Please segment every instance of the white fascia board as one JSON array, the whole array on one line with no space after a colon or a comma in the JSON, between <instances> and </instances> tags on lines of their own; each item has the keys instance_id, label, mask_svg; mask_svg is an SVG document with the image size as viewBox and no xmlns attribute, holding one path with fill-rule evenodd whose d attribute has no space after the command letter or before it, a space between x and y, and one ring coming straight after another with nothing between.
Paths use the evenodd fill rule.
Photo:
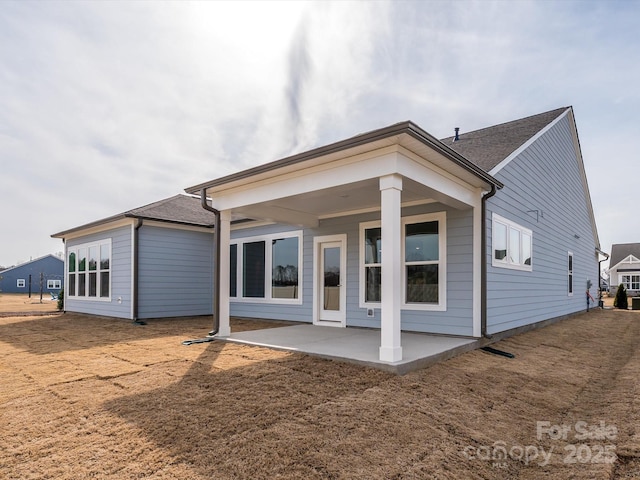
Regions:
<instances>
[{"instance_id":1,"label":"white fascia board","mask_svg":"<svg viewBox=\"0 0 640 480\"><path fill-rule=\"evenodd\" d=\"M399 164L398 173L419 183L435 191L434 198L442 203L446 204L458 209L464 206L474 207L479 206L480 199L479 188L470 185L440 168L422 161L417 161L416 156L407 152L403 152L399 157Z\"/></svg>"},{"instance_id":2,"label":"white fascia board","mask_svg":"<svg viewBox=\"0 0 640 480\"><path fill-rule=\"evenodd\" d=\"M609 267L609 271L616 270L616 272L618 268L623 265L632 265L635 263L640 263L640 259L639 259L633 255L629 255L624 259L617 264Z\"/></svg>"},{"instance_id":3,"label":"white fascia board","mask_svg":"<svg viewBox=\"0 0 640 480\"><path fill-rule=\"evenodd\" d=\"M214 206L220 210L236 210L248 206L279 199L285 196L292 196L321 190L395 174L399 174L416 181L440 193L436 199L457 208L465 206L476 206L478 201L477 188L468 184L454 175L432 164L406 149L393 145L382 149L357 155L336 161L305 168L238 187L208 192ZM316 219L302 219L301 224L313 223Z\"/></svg>"},{"instance_id":4,"label":"white fascia board","mask_svg":"<svg viewBox=\"0 0 640 480\"><path fill-rule=\"evenodd\" d=\"M127 217L123 219L107 223L81 230L78 230L67 234L63 237L65 242L90 235L107 231L134 224L135 219Z\"/></svg>"},{"instance_id":5,"label":"white fascia board","mask_svg":"<svg viewBox=\"0 0 640 480\"><path fill-rule=\"evenodd\" d=\"M397 173L397 162L398 156L396 145L375 151L362 154L309 168L305 168L278 176L233 188L219 191L207 191L215 208L219 210L229 210L279 199L286 196L292 196L325 189L379 177L388 174Z\"/></svg>"}]
</instances>

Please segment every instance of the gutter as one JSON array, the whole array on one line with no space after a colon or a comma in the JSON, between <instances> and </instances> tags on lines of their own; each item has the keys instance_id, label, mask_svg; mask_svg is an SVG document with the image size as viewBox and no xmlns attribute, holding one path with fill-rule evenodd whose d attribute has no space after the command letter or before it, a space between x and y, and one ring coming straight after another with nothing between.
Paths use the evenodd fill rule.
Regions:
<instances>
[{"instance_id":1,"label":"gutter","mask_svg":"<svg viewBox=\"0 0 640 480\"><path fill-rule=\"evenodd\" d=\"M487 263L486 254L488 242L487 235L486 202L497 193L497 188L495 184L491 184L491 190L481 198L481 227L482 231L481 246L481 253L482 257L481 268L481 336L487 338L491 338L491 335L487 333Z\"/></svg>"},{"instance_id":2,"label":"gutter","mask_svg":"<svg viewBox=\"0 0 640 480\"><path fill-rule=\"evenodd\" d=\"M219 330L220 296L219 296L221 273L220 268L221 250L220 239L221 241L220 222L220 211L214 208L207 203L206 188L202 188L200 192L201 206L208 211L214 213L215 217L214 230L214 234L215 250L213 263L214 281L213 324L212 330L203 338L191 340L186 340L181 343L184 345L189 345L197 343L204 343L213 341Z\"/></svg>"}]
</instances>

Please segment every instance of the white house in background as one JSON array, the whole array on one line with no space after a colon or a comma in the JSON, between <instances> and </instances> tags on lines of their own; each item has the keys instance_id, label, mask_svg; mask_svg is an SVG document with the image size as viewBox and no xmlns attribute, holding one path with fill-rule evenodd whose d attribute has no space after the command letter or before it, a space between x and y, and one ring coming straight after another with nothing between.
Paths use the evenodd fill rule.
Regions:
<instances>
[{"instance_id":1,"label":"white house in background","mask_svg":"<svg viewBox=\"0 0 640 480\"><path fill-rule=\"evenodd\" d=\"M473 337L496 334L506 335L543 321L560 318L586 309L586 291L597 296L600 247L572 107L566 107L480 130L438 140L412 122L399 123L185 189L189 193L208 197L219 216L219 258L220 280L217 285L219 336L230 335L229 316L290 320L342 328L352 326L381 329L379 360L393 363L402 359L401 330Z\"/></svg>"},{"instance_id":2,"label":"white house in background","mask_svg":"<svg viewBox=\"0 0 640 480\"><path fill-rule=\"evenodd\" d=\"M623 284L630 295L637 295L640 291L640 243L628 243L626 244L616 244L612 245L609 273L609 279L610 291L614 293L619 285Z\"/></svg>"}]
</instances>

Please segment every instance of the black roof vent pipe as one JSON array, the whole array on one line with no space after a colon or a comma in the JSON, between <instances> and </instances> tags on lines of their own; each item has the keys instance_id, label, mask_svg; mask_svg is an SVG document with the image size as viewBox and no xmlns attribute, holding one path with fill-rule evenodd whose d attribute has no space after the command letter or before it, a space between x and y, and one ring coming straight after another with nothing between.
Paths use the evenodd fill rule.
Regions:
<instances>
[{"instance_id":1,"label":"black roof vent pipe","mask_svg":"<svg viewBox=\"0 0 640 480\"><path fill-rule=\"evenodd\" d=\"M460 128L459 127L455 127L455 135L453 140L454 142L459 141L459 132Z\"/></svg>"}]
</instances>

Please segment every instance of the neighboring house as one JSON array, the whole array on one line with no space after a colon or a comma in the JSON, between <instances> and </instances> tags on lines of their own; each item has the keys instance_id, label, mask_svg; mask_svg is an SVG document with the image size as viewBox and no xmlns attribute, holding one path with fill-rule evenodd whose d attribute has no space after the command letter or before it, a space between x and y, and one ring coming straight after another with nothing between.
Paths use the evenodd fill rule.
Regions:
<instances>
[{"instance_id":1,"label":"neighboring house","mask_svg":"<svg viewBox=\"0 0 640 480\"><path fill-rule=\"evenodd\" d=\"M630 295L636 295L640 294L640 243L628 243L626 244L616 244L612 245L609 271L609 283L611 286L611 290L614 294L617 288L620 284L624 285Z\"/></svg>"},{"instance_id":2,"label":"neighboring house","mask_svg":"<svg viewBox=\"0 0 640 480\"><path fill-rule=\"evenodd\" d=\"M64 263L62 259L50 254L10 268L0 271L0 293L40 293L42 283L42 291L48 294L53 293L57 294L62 288L64 284Z\"/></svg>"},{"instance_id":3,"label":"neighboring house","mask_svg":"<svg viewBox=\"0 0 640 480\"><path fill-rule=\"evenodd\" d=\"M66 264L65 310L69 311L132 319L201 315L210 315L212 311L213 280L212 276L214 215L202 209L199 198L178 195L152 204L52 235L64 241Z\"/></svg>"},{"instance_id":4,"label":"neighboring house","mask_svg":"<svg viewBox=\"0 0 640 480\"><path fill-rule=\"evenodd\" d=\"M208 197L219 216L220 280L217 284L219 336L230 335L229 316L290 320L339 327L353 326L381 328L380 361L396 362L402 358L401 331L477 337L501 333L508 334L546 320L561 318L586 309L587 291L597 297L600 247L572 107L567 107L438 141L411 121L397 124L188 188L186 192Z\"/></svg>"}]
</instances>

